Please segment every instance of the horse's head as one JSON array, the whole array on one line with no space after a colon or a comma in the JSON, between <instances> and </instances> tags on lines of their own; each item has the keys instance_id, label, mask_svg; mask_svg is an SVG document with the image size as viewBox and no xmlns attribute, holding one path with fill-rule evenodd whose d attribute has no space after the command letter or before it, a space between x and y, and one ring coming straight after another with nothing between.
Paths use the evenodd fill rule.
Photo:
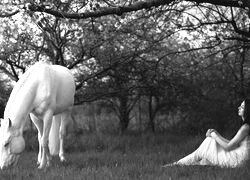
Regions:
<instances>
[{"instance_id":1,"label":"horse's head","mask_svg":"<svg viewBox=\"0 0 250 180\"><path fill-rule=\"evenodd\" d=\"M3 119L1 120L0 135L0 167L1 169L6 168L13 165L16 165L18 161L20 153L24 150L25 146L25 142L24 139L19 131L13 128L12 129L12 124L10 119Z\"/></svg>"}]
</instances>

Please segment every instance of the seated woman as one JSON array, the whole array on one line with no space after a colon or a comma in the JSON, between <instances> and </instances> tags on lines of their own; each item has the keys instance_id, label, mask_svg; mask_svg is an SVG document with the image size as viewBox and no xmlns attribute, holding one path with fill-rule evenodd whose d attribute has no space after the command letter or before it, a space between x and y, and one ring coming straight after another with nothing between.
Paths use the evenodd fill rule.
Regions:
<instances>
[{"instance_id":1,"label":"seated woman","mask_svg":"<svg viewBox=\"0 0 250 180\"><path fill-rule=\"evenodd\" d=\"M212 129L208 129L205 140L201 144L194 152L174 163L165 165L164 167L168 166L177 165L215 165L223 167L237 167L243 164L249 159L250 141L249 135L250 127L250 99L246 99L246 100L242 102L238 109L238 114L242 117L242 121L243 121L242 125L234 137L230 141L220 135L216 130Z\"/></svg>"}]
</instances>

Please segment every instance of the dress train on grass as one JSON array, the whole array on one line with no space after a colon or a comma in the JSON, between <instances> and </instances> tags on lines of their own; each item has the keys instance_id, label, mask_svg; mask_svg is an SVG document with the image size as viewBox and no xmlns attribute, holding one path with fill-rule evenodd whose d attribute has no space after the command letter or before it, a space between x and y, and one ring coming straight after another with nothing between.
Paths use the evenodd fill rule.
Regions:
<instances>
[{"instance_id":1,"label":"dress train on grass","mask_svg":"<svg viewBox=\"0 0 250 180\"><path fill-rule=\"evenodd\" d=\"M214 139L210 137L206 137L206 138L196 150L192 153L179 160L173 163L164 165L163 167L171 166L176 165L212 165L224 167L237 167L243 164L249 159L249 150L250 144L249 137L247 137L241 142L240 146L230 151L227 151L217 143Z\"/></svg>"}]
</instances>

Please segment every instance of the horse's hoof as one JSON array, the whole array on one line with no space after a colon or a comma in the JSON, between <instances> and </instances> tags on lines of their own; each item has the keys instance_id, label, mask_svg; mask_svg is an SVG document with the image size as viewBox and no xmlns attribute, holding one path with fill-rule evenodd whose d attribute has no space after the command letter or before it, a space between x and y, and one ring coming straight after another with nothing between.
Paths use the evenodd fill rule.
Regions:
<instances>
[{"instance_id":1,"label":"horse's hoof","mask_svg":"<svg viewBox=\"0 0 250 180\"><path fill-rule=\"evenodd\" d=\"M61 162L66 162L66 158L65 158L64 154L59 154L59 158Z\"/></svg>"},{"instance_id":2,"label":"horse's hoof","mask_svg":"<svg viewBox=\"0 0 250 180\"><path fill-rule=\"evenodd\" d=\"M62 162L66 162L66 161L65 157L61 157L60 160Z\"/></svg>"},{"instance_id":3,"label":"horse's hoof","mask_svg":"<svg viewBox=\"0 0 250 180\"><path fill-rule=\"evenodd\" d=\"M38 167L38 169L43 169L47 166L46 165L44 162L42 165L41 163Z\"/></svg>"}]
</instances>

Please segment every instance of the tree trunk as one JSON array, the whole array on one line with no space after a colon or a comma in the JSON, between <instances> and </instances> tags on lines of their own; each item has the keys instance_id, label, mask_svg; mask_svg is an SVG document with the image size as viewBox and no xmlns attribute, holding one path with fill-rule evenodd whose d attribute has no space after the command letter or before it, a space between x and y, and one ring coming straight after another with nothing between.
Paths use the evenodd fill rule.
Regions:
<instances>
[{"instance_id":1,"label":"tree trunk","mask_svg":"<svg viewBox=\"0 0 250 180\"><path fill-rule=\"evenodd\" d=\"M154 116L155 112L154 114L153 110L154 112L153 108L154 110L153 105L153 98L152 94L150 94L149 99L148 105L149 111L149 124L148 125L152 132L154 133L155 131Z\"/></svg>"},{"instance_id":2,"label":"tree trunk","mask_svg":"<svg viewBox=\"0 0 250 180\"><path fill-rule=\"evenodd\" d=\"M120 102L119 112L120 124L120 133L124 133L127 129L129 124L130 117L129 119L128 101L128 97L126 96L121 96L118 98Z\"/></svg>"},{"instance_id":3,"label":"tree trunk","mask_svg":"<svg viewBox=\"0 0 250 180\"><path fill-rule=\"evenodd\" d=\"M139 115L138 113L139 125L139 130L142 131L143 130L142 123L142 112L141 101L141 97L139 98L138 107L138 111Z\"/></svg>"},{"instance_id":4,"label":"tree trunk","mask_svg":"<svg viewBox=\"0 0 250 180\"><path fill-rule=\"evenodd\" d=\"M244 74L244 70L245 56L245 47L243 47L243 52L242 50L241 55L240 70L240 93L242 98L245 98L245 94L244 81L245 81Z\"/></svg>"}]
</instances>

